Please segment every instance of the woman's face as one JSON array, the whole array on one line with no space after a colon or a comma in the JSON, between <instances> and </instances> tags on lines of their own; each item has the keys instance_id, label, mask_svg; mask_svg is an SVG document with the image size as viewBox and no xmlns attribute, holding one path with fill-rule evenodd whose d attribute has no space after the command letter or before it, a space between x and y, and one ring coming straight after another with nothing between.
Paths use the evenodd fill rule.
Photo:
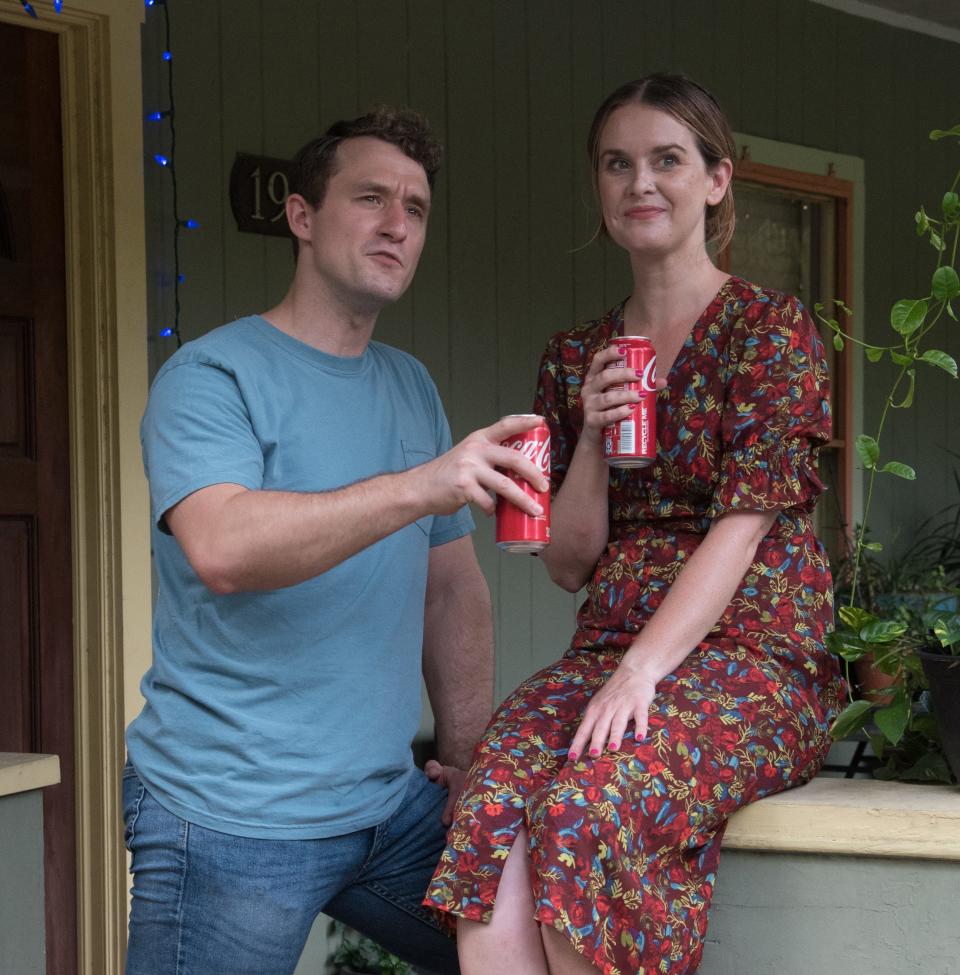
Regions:
<instances>
[{"instance_id":1,"label":"woman's face","mask_svg":"<svg viewBox=\"0 0 960 975\"><path fill-rule=\"evenodd\" d=\"M661 255L687 249L705 250L705 207L721 202L732 174L732 163L724 159L712 170L708 170L693 133L682 123L664 111L642 103L632 103L620 107L611 114L600 135L597 180L604 222L611 238L631 253Z\"/></svg>"}]
</instances>

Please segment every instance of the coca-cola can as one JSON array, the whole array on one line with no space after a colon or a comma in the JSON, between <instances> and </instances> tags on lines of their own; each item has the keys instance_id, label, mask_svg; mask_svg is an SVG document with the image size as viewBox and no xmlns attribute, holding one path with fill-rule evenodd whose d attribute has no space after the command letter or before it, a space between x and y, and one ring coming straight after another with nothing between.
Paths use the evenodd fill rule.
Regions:
<instances>
[{"instance_id":1,"label":"coca-cola can","mask_svg":"<svg viewBox=\"0 0 960 975\"><path fill-rule=\"evenodd\" d=\"M610 387L614 389L623 388L640 391L640 401L631 405L631 415L604 428L603 446L605 459L608 465L619 468L637 468L649 466L656 459L656 353L650 340L643 336L623 336L613 339L622 351L622 358L611 363L609 368L627 368L635 370L641 377L638 381Z\"/></svg>"},{"instance_id":2,"label":"coca-cola can","mask_svg":"<svg viewBox=\"0 0 960 975\"><path fill-rule=\"evenodd\" d=\"M536 553L541 551L550 543L550 489L540 492L524 478L510 471L503 472L527 494L541 505L543 512L540 516L531 516L498 494L496 508L496 541L498 546L505 551L513 553ZM533 428L502 441L502 445L518 450L526 457L550 480L550 435L548 426L542 417L538 417L540 422ZM536 414L515 414L514 416L534 417Z\"/></svg>"}]
</instances>

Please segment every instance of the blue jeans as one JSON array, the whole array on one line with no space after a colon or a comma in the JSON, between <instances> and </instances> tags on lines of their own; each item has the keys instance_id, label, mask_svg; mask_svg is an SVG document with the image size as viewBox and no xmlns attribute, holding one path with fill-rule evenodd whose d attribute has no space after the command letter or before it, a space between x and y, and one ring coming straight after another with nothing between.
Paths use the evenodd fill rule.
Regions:
<instances>
[{"instance_id":1,"label":"blue jeans","mask_svg":"<svg viewBox=\"0 0 960 975\"><path fill-rule=\"evenodd\" d=\"M459 971L455 943L443 934L421 901L444 845L446 831L440 820L447 792L417 771L396 814L377 826L336 837L307 840L254 839L225 834L185 822L164 809L145 788L131 764L123 772L123 808L126 846L132 855L133 884L126 975L293 975L315 917L322 911L360 931L425 972L455 975Z\"/></svg>"}]
</instances>

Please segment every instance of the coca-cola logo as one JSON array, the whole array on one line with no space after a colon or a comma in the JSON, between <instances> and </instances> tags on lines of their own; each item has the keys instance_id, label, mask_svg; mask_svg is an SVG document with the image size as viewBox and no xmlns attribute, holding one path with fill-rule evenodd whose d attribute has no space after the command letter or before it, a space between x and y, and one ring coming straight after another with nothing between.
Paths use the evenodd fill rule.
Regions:
<instances>
[{"instance_id":1,"label":"coca-cola logo","mask_svg":"<svg viewBox=\"0 0 960 975\"><path fill-rule=\"evenodd\" d=\"M524 456L534 463L543 474L549 476L550 468L550 439L548 435L544 440L529 440L519 439L506 443L510 447L518 451Z\"/></svg>"},{"instance_id":2,"label":"coca-cola logo","mask_svg":"<svg viewBox=\"0 0 960 975\"><path fill-rule=\"evenodd\" d=\"M655 392L656 366L656 354L649 359L640 377L640 385L643 390L647 392Z\"/></svg>"}]
</instances>

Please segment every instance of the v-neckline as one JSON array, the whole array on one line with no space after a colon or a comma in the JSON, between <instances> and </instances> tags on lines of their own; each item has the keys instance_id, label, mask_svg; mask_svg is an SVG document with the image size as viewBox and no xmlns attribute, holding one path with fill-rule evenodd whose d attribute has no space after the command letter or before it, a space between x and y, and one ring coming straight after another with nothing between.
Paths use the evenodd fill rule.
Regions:
<instances>
[{"instance_id":1,"label":"v-neckline","mask_svg":"<svg viewBox=\"0 0 960 975\"><path fill-rule=\"evenodd\" d=\"M658 372L658 378L668 378L676 372L681 360L687 358L690 350L699 340L697 333L702 330L707 313L715 306L717 302L738 278L731 274L725 280L694 322L680 347L672 364L666 376ZM626 296L615 309L615 325L612 337L622 337L625 324L624 314L626 302L630 297ZM673 388L668 380L667 389Z\"/></svg>"}]
</instances>

